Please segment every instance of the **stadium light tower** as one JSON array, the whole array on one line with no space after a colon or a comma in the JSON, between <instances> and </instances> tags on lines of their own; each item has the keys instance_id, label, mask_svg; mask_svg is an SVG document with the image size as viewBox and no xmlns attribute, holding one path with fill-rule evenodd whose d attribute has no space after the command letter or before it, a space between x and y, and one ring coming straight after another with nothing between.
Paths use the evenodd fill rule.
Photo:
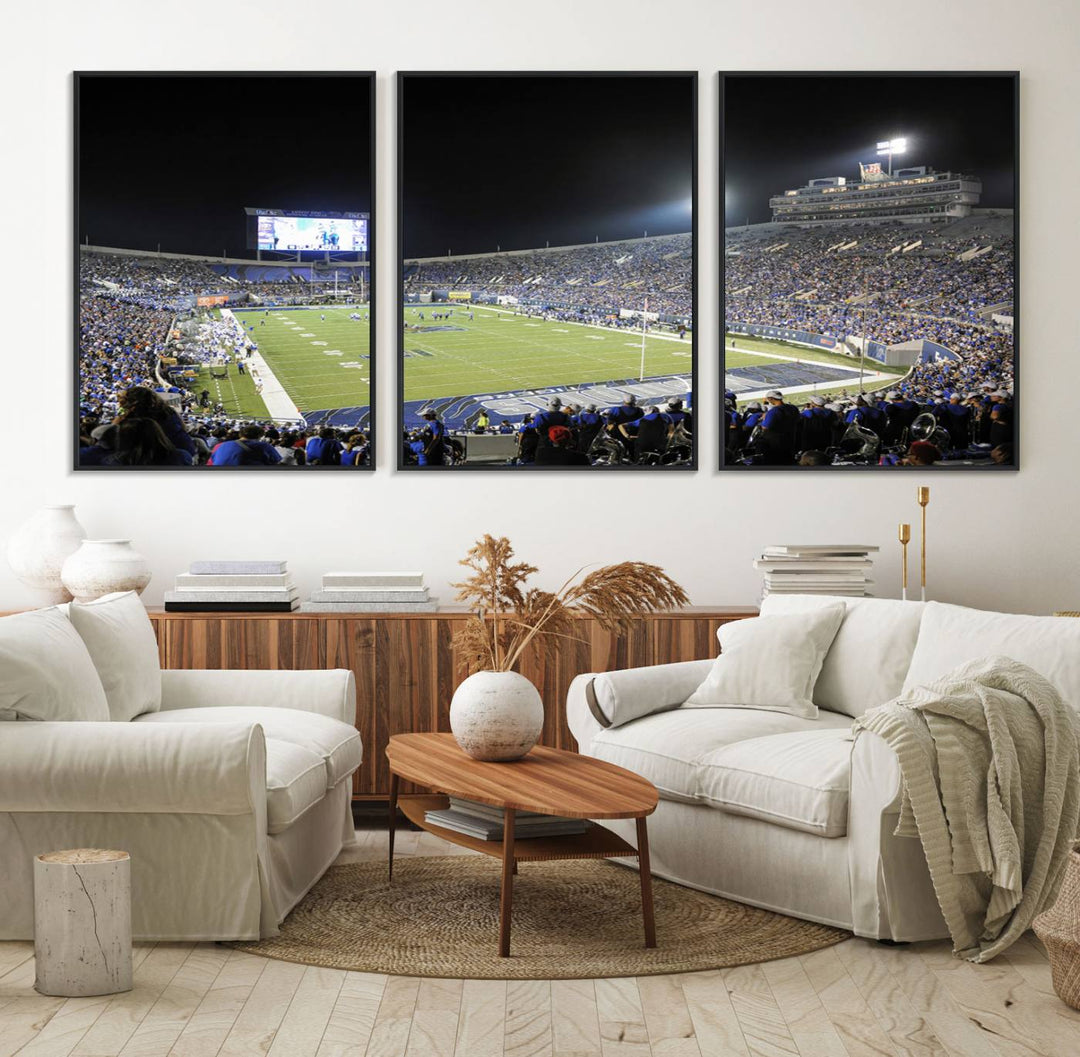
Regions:
<instances>
[{"instance_id":1,"label":"stadium light tower","mask_svg":"<svg viewBox=\"0 0 1080 1057\"><path fill-rule=\"evenodd\" d=\"M888 173L891 178L893 174L893 168L892 163L894 154L901 154L907 151L907 141L906 137L895 137L889 140L878 142L876 152L878 156L888 155Z\"/></svg>"}]
</instances>

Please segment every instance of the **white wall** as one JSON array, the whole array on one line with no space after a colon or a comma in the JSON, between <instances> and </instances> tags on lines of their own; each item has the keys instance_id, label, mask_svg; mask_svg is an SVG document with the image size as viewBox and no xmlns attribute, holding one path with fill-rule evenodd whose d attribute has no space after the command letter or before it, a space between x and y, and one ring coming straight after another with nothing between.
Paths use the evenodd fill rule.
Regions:
<instances>
[{"instance_id":1,"label":"white wall","mask_svg":"<svg viewBox=\"0 0 1080 1057\"><path fill-rule=\"evenodd\" d=\"M241 2L144 3L101 1L24 4L4 17L1 184L4 389L0 390L0 541L44 502L73 502L91 536L131 535L155 567L146 601L158 604L170 578L195 558L259 555L287 558L306 592L329 567L420 568L444 600L466 546L481 532L506 533L551 585L583 563L629 558L662 562L700 604L753 602L760 582L749 564L759 548L771 542L846 540L880 543L879 594L898 594L897 521L916 521L915 485L930 482L930 594L934 598L1021 612L1080 607L1077 336L1080 140L1080 6L1070 0L907 0L900 4L824 5L795 0L725 3L702 0L553 0L535 3ZM71 70L82 69L378 69L379 471L372 475L73 474L70 468L71 335L70 326ZM410 474L393 471L395 368L395 69L698 69L701 73L698 321L702 467L695 475ZM1022 73L1022 471L1014 474L722 475L717 472L718 211L716 70L723 69L1021 69ZM0 610L30 601L0 560ZM35 276L26 278L16 260L34 245Z\"/></svg>"}]
</instances>

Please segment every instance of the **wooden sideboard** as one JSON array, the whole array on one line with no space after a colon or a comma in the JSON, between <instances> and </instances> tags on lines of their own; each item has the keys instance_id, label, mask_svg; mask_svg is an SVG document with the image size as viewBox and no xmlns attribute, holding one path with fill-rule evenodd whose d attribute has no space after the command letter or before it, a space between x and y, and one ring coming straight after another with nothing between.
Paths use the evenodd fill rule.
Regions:
<instances>
[{"instance_id":1,"label":"wooden sideboard","mask_svg":"<svg viewBox=\"0 0 1080 1057\"><path fill-rule=\"evenodd\" d=\"M349 668L355 675L358 694L356 724L364 743L364 764L354 777L354 797L386 799L390 783L385 748L392 733L449 731L449 705L454 689L467 673L451 642L467 612L449 609L425 614L200 614L151 611L164 667L186 669L260 668L265 669ZM577 674L707 658L717 654L716 628L727 622L757 615L756 607L689 607L680 611L645 615L635 620L630 634L618 638L606 633L592 619L578 619L579 641L537 645L526 651L519 669L540 689L546 713L542 744L575 750L576 744L565 722L565 699L570 682ZM403 782L401 793L413 791Z\"/></svg>"}]
</instances>

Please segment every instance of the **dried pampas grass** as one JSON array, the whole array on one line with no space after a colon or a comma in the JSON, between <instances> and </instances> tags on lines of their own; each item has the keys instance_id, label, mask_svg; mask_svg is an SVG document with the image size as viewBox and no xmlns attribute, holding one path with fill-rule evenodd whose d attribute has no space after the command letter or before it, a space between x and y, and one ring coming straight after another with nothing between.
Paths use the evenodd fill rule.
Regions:
<instances>
[{"instance_id":1,"label":"dried pampas grass","mask_svg":"<svg viewBox=\"0 0 1080 1057\"><path fill-rule=\"evenodd\" d=\"M605 630L620 633L627 631L633 617L645 612L677 608L688 603L685 591L658 566L641 562L624 562L600 568L581 576L580 569L554 593L526 587L526 581L539 570L526 563L513 563L514 552L508 538L483 535L460 563L474 574L453 586L458 589L457 600L469 602L474 611L454 640L470 671L485 670L510 671L530 642L538 636L577 638L572 634L574 613L583 613L596 620Z\"/></svg>"}]
</instances>

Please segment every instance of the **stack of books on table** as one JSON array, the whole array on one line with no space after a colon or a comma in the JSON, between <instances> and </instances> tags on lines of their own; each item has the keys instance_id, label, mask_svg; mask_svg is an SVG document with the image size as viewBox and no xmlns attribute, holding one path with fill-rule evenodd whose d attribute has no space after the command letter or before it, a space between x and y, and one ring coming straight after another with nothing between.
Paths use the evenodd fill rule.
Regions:
<instances>
[{"instance_id":1,"label":"stack of books on table","mask_svg":"<svg viewBox=\"0 0 1080 1057\"><path fill-rule=\"evenodd\" d=\"M425 820L430 824L483 840L503 840L504 812L502 808L450 796L448 809L430 810L425 813ZM518 840L533 837L570 836L585 833L590 824L587 820L566 818L518 810L515 814L514 839Z\"/></svg>"},{"instance_id":2,"label":"stack of books on table","mask_svg":"<svg viewBox=\"0 0 1080 1057\"><path fill-rule=\"evenodd\" d=\"M431 612L437 608L437 601L429 597L428 589L423 585L423 574L419 572L332 572L322 576L322 587L312 593L310 600L300 606L302 612L346 613L351 612L375 613L384 612Z\"/></svg>"},{"instance_id":3,"label":"stack of books on table","mask_svg":"<svg viewBox=\"0 0 1080 1057\"><path fill-rule=\"evenodd\" d=\"M753 565L764 573L763 597L772 594L817 594L859 597L870 595L872 564L871 553L879 550L878 546L858 544L832 545L822 544L782 545L767 547Z\"/></svg>"},{"instance_id":4,"label":"stack of books on table","mask_svg":"<svg viewBox=\"0 0 1080 1057\"><path fill-rule=\"evenodd\" d=\"M192 563L189 572L177 575L174 590L165 593L165 610L169 612L289 612L299 608L299 592L286 568L286 562L277 560L222 561L199 561Z\"/></svg>"}]
</instances>

